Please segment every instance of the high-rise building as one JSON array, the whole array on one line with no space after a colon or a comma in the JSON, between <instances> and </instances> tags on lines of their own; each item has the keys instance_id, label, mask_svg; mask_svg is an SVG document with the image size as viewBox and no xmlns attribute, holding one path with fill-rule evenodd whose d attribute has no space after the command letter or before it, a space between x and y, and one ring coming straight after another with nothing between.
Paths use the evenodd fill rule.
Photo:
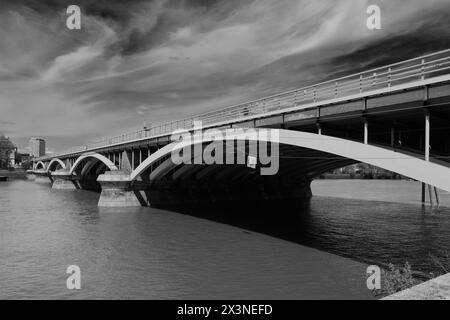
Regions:
<instances>
[{"instance_id":1,"label":"high-rise building","mask_svg":"<svg viewBox=\"0 0 450 320\"><path fill-rule=\"evenodd\" d=\"M35 157L40 157L45 155L45 140L44 140L40 138L31 138L29 142L30 156Z\"/></svg>"}]
</instances>

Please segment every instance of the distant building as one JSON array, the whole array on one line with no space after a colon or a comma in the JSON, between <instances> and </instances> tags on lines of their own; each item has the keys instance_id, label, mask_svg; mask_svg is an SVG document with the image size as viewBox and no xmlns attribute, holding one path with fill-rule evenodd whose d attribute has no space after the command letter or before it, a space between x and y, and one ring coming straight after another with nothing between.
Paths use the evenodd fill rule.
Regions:
<instances>
[{"instance_id":1,"label":"distant building","mask_svg":"<svg viewBox=\"0 0 450 320\"><path fill-rule=\"evenodd\" d=\"M39 157L44 156L46 152L45 149L45 140L40 138L31 138L29 142L30 156L33 157Z\"/></svg>"}]
</instances>

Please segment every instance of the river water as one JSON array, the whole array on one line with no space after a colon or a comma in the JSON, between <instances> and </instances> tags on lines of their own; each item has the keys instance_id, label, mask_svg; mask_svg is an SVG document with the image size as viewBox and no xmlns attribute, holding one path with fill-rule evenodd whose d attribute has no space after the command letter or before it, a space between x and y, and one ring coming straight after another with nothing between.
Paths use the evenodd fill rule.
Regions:
<instances>
[{"instance_id":1,"label":"river water","mask_svg":"<svg viewBox=\"0 0 450 320\"><path fill-rule=\"evenodd\" d=\"M97 209L98 194L81 190L75 191L52 190L49 185L20 180L0 183L0 298L79 299L131 298L176 299L372 299L372 295L365 285L366 269L369 264L403 263L408 260L415 270L426 272L436 271L437 267L431 262L430 254L441 256L445 254L450 238L450 209L443 207L434 210L418 204L419 186L416 182L397 181L314 181L313 188L314 197L309 203L292 207L195 210L179 213L150 208L120 209ZM81 270L82 290L67 290L66 285L66 267L77 264ZM447 194L441 192L442 203L449 203ZM360 200L351 199L356 193ZM372 198L386 201L362 200Z\"/></svg>"}]
</instances>

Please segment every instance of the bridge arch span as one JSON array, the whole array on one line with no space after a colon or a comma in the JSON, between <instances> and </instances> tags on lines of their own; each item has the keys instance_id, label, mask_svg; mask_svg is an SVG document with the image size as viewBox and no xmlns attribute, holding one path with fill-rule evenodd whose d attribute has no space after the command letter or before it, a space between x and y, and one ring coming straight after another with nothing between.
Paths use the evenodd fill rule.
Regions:
<instances>
[{"instance_id":1,"label":"bridge arch span","mask_svg":"<svg viewBox=\"0 0 450 320\"><path fill-rule=\"evenodd\" d=\"M119 169L109 159L102 155L97 153L87 153L78 157L77 159L69 171L69 175L74 175L77 179L80 188L82 189L94 191L99 192L101 191L101 185L97 181L98 176L106 171L116 171Z\"/></svg>"},{"instance_id":2,"label":"bridge arch span","mask_svg":"<svg viewBox=\"0 0 450 320\"><path fill-rule=\"evenodd\" d=\"M422 156L397 152L389 149L335 137L291 130L279 129L256 129L256 131L263 130L277 130L278 134L258 135L257 141L277 143L281 146L298 148L306 155L297 158L309 158L314 161L304 162L304 168L297 168L301 165L291 161L288 165L280 168L280 174L293 175L303 175L311 179L325 172L351 164L361 162L376 166L431 185L450 192L450 168L443 165L422 160ZM171 152L189 145L204 143L213 141L211 136L204 139L195 139L191 142L173 142L158 150L141 163L129 176L132 181L136 180L150 167L156 163L165 159L164 168L160 169L158 174L171 172L173 176L188 175L190 170L180 168L185 171L177 174L175 163L170 167L169 160ZM228 174L239 175L239 171L244 172L249 171L245 165L234 169L230 168ZM249 139L248 135L237 133L232 139L241 140ZM196 178L209 178L209 174L197 174ZM199 165L190 165L193 171ZM279 158L283 158L282 151ZM224 171L223 166L219 171ZM224 140L228 140L226 135ZM202 168L201 172L207 168Z\"/></svg>"},{"instance_id":3,"label":"bridge arch span","mask_svg":"<svg viewBox=\"0 0 450 320\"><path fill-rule=\"evenodd\" d=\"M53 158L49 163L47 167L47 172L51 172L57 170L58 168L65 169L66 169L66 166L64 162L58 158Z\"/></svg>"},{"instance_id":4,"label":"bridge arch span","mask_svg":"<svg viewBox=\"0 0 450 320\"><path fill-rule=\"evenodd\" d=\"M44 162L40 161L38 161L36 165L35 170L45 170L46 166Z\"/></svg>"},{"instance_id":5,"label":"bridge arch span","mask_svg":"<svg viewBox=\"0 0 450 320\"><path fill-rule=\"evenodd\" d=\"M96 153L86 153L77 158L77 159L71 168L69 172L71 174L79 173L82 175L87 174L88 171L93 168L94 165L99 163L99 162L106 166L110 171L114 171L118 170L117 166L110 160L104 156L100 154ZM83 163L86 159L88 163Z\"/></svg>"}]
</instances>

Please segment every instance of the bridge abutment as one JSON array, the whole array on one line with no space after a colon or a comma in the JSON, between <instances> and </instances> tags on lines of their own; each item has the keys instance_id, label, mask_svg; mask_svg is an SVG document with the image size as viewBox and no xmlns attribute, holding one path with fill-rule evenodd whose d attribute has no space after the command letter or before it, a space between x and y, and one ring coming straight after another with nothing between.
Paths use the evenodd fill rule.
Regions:
<instances>
[{"instance_id":1,"label":"bridge abutment","mask_svg":"<svg viewBox=\"0 0 450 320\"><path fill-rule=\"evenodd\" d=\"M122 171L108 171L103 174L98 176L97 181L101 186L101 193L100 198L98 204L99 207L136 207L141 206L146 204L140 202L135 192L130 187L130 179L129 174Z\"/></svg>"}]
</instances>

